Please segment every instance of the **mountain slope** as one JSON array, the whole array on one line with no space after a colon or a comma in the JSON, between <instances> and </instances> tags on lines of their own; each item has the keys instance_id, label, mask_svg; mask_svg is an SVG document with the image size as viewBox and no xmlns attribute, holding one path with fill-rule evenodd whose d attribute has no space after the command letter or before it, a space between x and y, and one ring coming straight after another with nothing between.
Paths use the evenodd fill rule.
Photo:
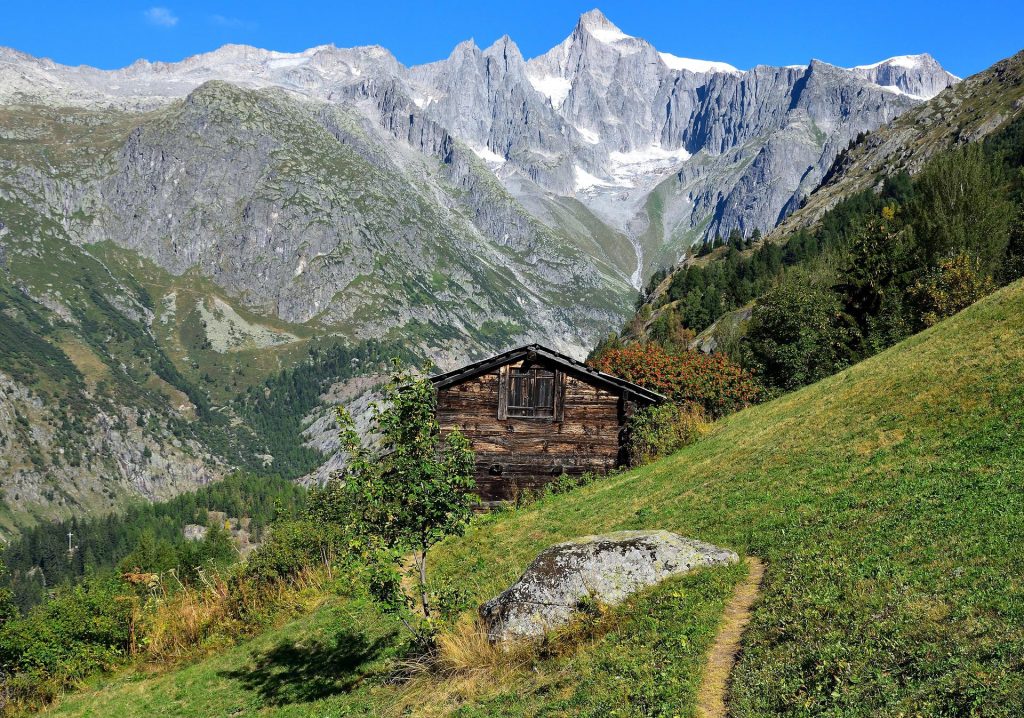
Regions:
<instances>
[{"instance_id":1,"label":"mountain slope","mask_svg":"<svg viewBox=\"0 0 1024 718\"><path fill-rule=\"evenodd\" d=\"M343 49L325 46L290 54L232 45L176 63L138 63L114 72L65 67L9 50L0 51L0 97L13 104L71 105L136 112L157 109L213 79L249 88L275 88L329 104L349 105L404 144L433 156L447 133L470 148L523 204L534 207L548 197L574 197L590 208L634 254L629 278L636 287L660 263L676 261L694 239L734 228L766 230L813 188L840 149L860 132L877 127L957 80L927 55L902 57L847 70L814 59L807 67L775 68L759 66L743 73L723 63L705 63L661 53L644 40L626 35L597 10L584 14L567 40L540 57L526 60L508 36L482 51L470 41L460 44L446 60L405 69L382 47ZM680 170L677 180L658 194L667 219L652 221L651 192ZM492 239L500 238L507 222L490 222L481 230ZM567 229L543 210L535 215L556 231Z\"/></svg>"},{"instance_id":2,"label":"mountain slope","mask_svg":"<svg viewBox=\"0 0 1024 718\"><path fill-rule=\"evenodd\" d=\"M935 153L952 147L982 140L1024 113L1024 51L1008 58L944 91L932 99L866 136L838 157L825 182L808 197L805 205L781 222L770 234L770 238L779 238L817 222L827 210L843 199L865 189L878 186L884 178L902 171L914 173Z\"/></svg>"},{"instance_id":3,"label":"mountain slope","mask_svg":"<svg viewBox=\"0 0 1024 718\"><path fill-rule=\"evenodd\" d=\"M6 308L41 350L0 362L0 378L19 399L3 421L23 426L0 461L18 480L4 483L8 528L50 515L117 508L134 493L153 499L216 478L233 466L306 474L311 453L293 457L288 444L325 446L329 396L351 396L350 386L326 392L332 382L376 369L357 365L296 391L304 396L325 391L319 407L302 403L312 430L279 403L280 416L266 420L248 411L245 396L280 371L305 367L326 344L343 345L356 356L376 356L386 347L448 367L526 341L540 341L578 357L627 317L635 293L655 267L676 262L699 237L735 226L768 229L813 186L852 136L894 118L955 79L926 56L890 60L869 68L842 69L816 60L804 68L736 68L666 55L593 11L582 16L566 41L539 57L526 60L507 36L485 50L463 42L444 61L404 68L386 49L318 47L292 54L231 45L175 63L138 62L116 71L67 66L0 48L0 273L25 308ZM52 350L106 392L115 425L143 422L127 433L95 424L89 405L99 390L35 385ZM56 406L63 392L88 392L60 441L51 437L57 419L28 405ZM61 447L70 440L119 459L57 471ZM141 420L132 405L143 401L158 408L164 422ZM136 443L136 450L102 447L106 435ZM24 362L36 363L32 378L16 377Z\"/></svg>"},{"instance_id":4,"label":"mountain slope","mask_svg":"<svg viewBox=\"0 0 1024 718\"><path fill-rule=\"evenodd\" d=\"M932 160L947 157L966 145L980 145L991 168L1000 178L988 193L1020 203L1013 187L1021 162L1011 147L1019 147L1019 127L1024 117L1024 54L1017 54L968 79L872 133L861 137L838 156L823 184L812 193L804 205L777 225L752 252L755 237L730 236L728 248L708 245L696 256L651 279L635 317L623 327L623 339L681 342L709 351L727 346L734 352L751 315L751 305L776 284L788 266L822 274L821 259L825 254L834 281L842 281L836 272L850 272L845 256L851 238L866 232L886 203L907 222L914 214L916 175ZM1016 259L1010 259L997 283L1016 277ZM928 268L919 264L904 269L919 276ZM693 342L679 333L682 328L699 334ZM928 230L921 230L916 238L927 239ZM963 204L958 211L970 213L970 206ZM884 254L882 246L873 250L876 255Z\"/></svg>"},{"instance_id":5,"label":"mountain slope","mask_svg":"<svg viewBox=\"0 0 1024 718\"><path fill-rule=\"evenodd\" d=\"M1020 715L1023 695L1024 591L1016 559L1024 549L1021 448L1024 444L1024 395L1018 378L1024 369L1024 284L1017 282L920 335L815 385L720 421L710 436L666 459L517 511L484 518L464 537L443 543L436 570L481 601L510 583L541 548L565 538L616 529L665 528L758 556L768 565L762 600L757 603L731 687L730 708L735 716ZM674 665L690 665L707 641L696 625L671 624L694 611L714 610L722 594L693 583L652 593L627 609L622 624L573 657L552 657L502 683L393 685L381 668L393 649L392 623L358 602L328 610L179 672L125 677L65 699L53 716L122 715L200 716L241 709L267 716L305 715L311 712L371 715L398 713L403 705L419 715L531 715L560 710L579 715L649 715L653 704L687 715L696 686L675 678ZM340 627L356 651L329 648L319 637ZM662 631L639 633L636 621L645 614ZM633 650L648 651L649 662L635 664ZM595 675L572 672L588 665L600 671Z\"/></svg>"}]
</instances>

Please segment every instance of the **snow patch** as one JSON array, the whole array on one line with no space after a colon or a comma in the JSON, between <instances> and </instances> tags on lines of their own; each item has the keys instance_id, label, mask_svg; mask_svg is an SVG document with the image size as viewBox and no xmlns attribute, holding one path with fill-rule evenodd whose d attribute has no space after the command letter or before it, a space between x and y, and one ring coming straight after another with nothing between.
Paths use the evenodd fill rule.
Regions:
<instances>
[{"instance_id":1,"label":"snow patch","mask_svg":"<svg viewBox=\"0 0 1024 718\"><path fill-rule=\"evenodd\" d=\"M909 93L894 85L875 85L885 91L904 96L915 100L919 100L923 101L929 99L926 97Z\"/></svg>"},{"instance_id":2,"label":"snow patch","mask_svg":"<svg viewBox=\"0 0 1024 718\"><path fill-rule=\"evenodd\" d=\"M632 188L638 186L643 179L665 174L676 169L691 156L684 148L664 149L657 143L647 147L624 152L610 152L607 166L610 179L601 179L578 166L574 166L575 188L577 192L599 188Z\"/></svg>"},{"instance_id":3,"label":"snow patch","mask_svg":"<svg viewBox=\"0 0 1024 718\"><path fill-rule=\"evenodd\" d=\"M686 58L676 56L669 53L659 52L659 55L666 66L673 70L680 71L684 70L696 73L704 73L719 72L739 74L741 71L735 67L727 63Z\"/></svg>"},{"instance_id":4,"label":"snow patch","mask_svg":"<svg viewBox=\"0 0 1024 718\"><path fill-rule=\"evenodd\" d=\"M309 57L285 57L287 58L272 59L267 62L267 66L272 69L279 69L300 66L309 62Z\"/></svg>"},{"instance_id":5,"label":"snow patch","mask_svg":"<svg viewBox=\"0 0 1024 718\"><path fill-rule=\"evenodd\" d=\"M432 104L436 100L435 96L431 94L427 94L425 97L421 96L414 96L413 99L414 104L421 109Z\"/></svg>"},{"instance_id":6,"label":"snow patch","mask_svg":"<svg viewBox=\"0 0 1024 718\"><path fill-rule=\"evenodd\" d=\"M603 43L613 43L634 38L624 33L610 21L607 18L600 10L595 9L583 14L580 18L580 23L593 38Z\"/></svg>"},{"instance_id":7,"label":"snow patch","mask_svg":"<svg viewBox=\"0 0 1024 718\"><path fill-rule=\"evenodd\" d=\"M583 191L596 187L610 187L615 186L613 183L603 180L586 171L577 165L574 166L575 186L576 192Z\"/></svg>"},{"instance_id":8,"label":"snow patch","mask_svg":"<svg viewBox=\"0 0 1024 718\"><path fill-rule=\"evenodd\" d=\"M851 69L873 69L883 65L888 65L910 69L920 68L925 62L926 55L920 54L918 55L912 55L896 56L871 64L857 66Z\"/></svg>"},{"instance_id":9,"label":"snow patch","mask_svg":"<svg viewBox=\"0 0 1024 718\"><path fill-rule=\"evenodd\" d=\"M623 40L632 39L632 37L624 33L617 27L609 23L595 24L587 24L586 28L590 35L599 41L605 43L614 43Z\"/></svg>"},{"instance_id":10,"label":"snow patch","mask_svg":"<svg viewBox=\"0 0 1024 718\"><path fill-rule=\"evenodd\" d=\"M626 152L611 152L609 158L611 165L611 174L618 186L634 186L639 178L654 174L661 174L674 169L679 165L689 159L691 155L684 148L670 149L664 149L657 143L644 148L637 149Z\"/></svg>"},{"instance_id":11,"label":"snow patch","mask_svg":"<svg viewBox=\"0 0 1024 718\"><path fill-rule=\"evenodd\" d=\"M600 138L599 134L589 129L576 127L576 129L585 141L591 144L597 144L600 142Z\"/></svg>"},{"instance_id":12,"label":"snow patch","mask_svg":"<svg viewBox=\"0 0 1024 718\"><path fill-rule=\"evenodd\" d=\"M527 78L532 86L543 95L549 98L554 108L558 109L565 100L571 89L571 81L565 78L554 76L550 76L538 78L527 74Z\"/></svg>"},{"instance_id":13,"label":"snow patch","mask_svg":"<svg viewBox=\"0 0 1024 718\"><path fill-rule=\"evenodd\" d=\"M492 164L503 165L506 159L489 148L470 145L470 149L479 157L487 163Z\"/></svg>"}]
</instances>

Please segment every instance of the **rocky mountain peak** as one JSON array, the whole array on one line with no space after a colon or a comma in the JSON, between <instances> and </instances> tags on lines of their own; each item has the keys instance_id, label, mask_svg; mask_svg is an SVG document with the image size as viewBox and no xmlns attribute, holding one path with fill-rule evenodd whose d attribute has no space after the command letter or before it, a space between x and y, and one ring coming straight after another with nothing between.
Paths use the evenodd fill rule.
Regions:
<instances>
[{"instance_id":1,"label":"rocky mountain peak","mask_svg":"<svg viewBox=\"0 0 1024 718\"><path fill-rule=\"evenodd\" d=\"M601 42L612 43L628 39L636 39L626 34L608 19L601 10L595 8L581 15L576 26L576 32L583 31Z\"/></svg>"},{"instance_id":2,"label":"rocky mountain peak","mask_svg":"<svg viewBox=\"0 0 1024 718\"><path fill-rule=\"evenodd\" d=\"M930 99L949 86L956 83L960 78L948 72L928 53L898 56L870 64L850 68L849 71L890 92L908 96L914 99L923 100Z\"/></svg>"},{"instance_id":3,"label":"rocky mountain peak","mask_svg":"<svg viewBox=\"0 0 1024 718\"><path fill-rule=\"evenodd\" d=\"M508 34L504 35L483 51L484 56L490 58L501 59L504 63L507 69L513 66L520 67L524 66L524 60L520 50L517 45Z\"/></svg>"},{"instance_id":4,"label":"rocky mountain peak","mask_svg":"<svg viewBox=\"0 0 1024 718\"><path fill-rule=\"evenodd\" d=\"M635 287L655 265L672 264L705 235L737 229L767 231L816 184L837 154L859 132L871 130L957 80L927 54L897 56L871 65L843 68L816 59L805 68L755 67L744 72L726 63L675 56L624 32L597 9L581 14L570 36L550 51L527 61L507 34L482 51L472 39L458 44L445 60L407 68L383 47L338 48L324 45L297 52L279 52L234 44L175 63L139 63L114 72L64 66L0 50L0 100L67 106L113 107L133 112L167 106L212 79L248 89L281 88L325 104L349 122L357 120L398 146L370 153L376 158L392 152L403 166L408 150L438 154L458 172L456 183L485 185L457 160L456 144L473 151L511 195L549 228L563 232L563 202L578 202L592 217L568 219L577 228L602 223L617 247L617 267ZM525 229L502 227L479 206L473 211L501 243ZM190 104L216 99L215 85L192 97Z\"/></svg>"}]
</instances>

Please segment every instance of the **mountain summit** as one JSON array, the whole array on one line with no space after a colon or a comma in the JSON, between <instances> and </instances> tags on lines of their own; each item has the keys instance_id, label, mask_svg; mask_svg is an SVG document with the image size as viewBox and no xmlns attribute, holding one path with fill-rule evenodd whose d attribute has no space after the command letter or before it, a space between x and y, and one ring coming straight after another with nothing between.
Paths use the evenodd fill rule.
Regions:
<instances>
[{"instance_id":1,"label":"mountain summit","mask_svg":"<svg viewBox=\"0 0 1024 718\"><path fill-rule=\"evenodd\" d=\"M623 32L616 26L598 9L593 9L580 16L577 25L577 32L584 31L599 42L614 43L622 40L635 39Z\"/></svg>"},{"instance_id":2,"label":"mountain summit","mask_svg":"<svg viewBox=\"0 0 1024 718\"><path fill-rule=\"evenodd\" d=\"M130 114L165 110L214 79L248 90L277 88L325 106L319 114L341 112L372 129L364 140L375 146L374 155L405 164L413 156L445 158L455 184L483 187L470 164L451 163L452 146L467 147L496 178L495 190L507 195L520 219L511 226L489 209L473 206L474 231L501 244L516 245L516 236L552 232L578 247L592 242L593 227L600 226L604 244L600 284L637 287L655 266L674 263L698 240L734 229L767 231L801 201L851 139L886 122L957 81L928 55L903 56L848 69L813 62L806 67L756 67L745 72L725 63L676 57L620 30L598 9L582 14L571 35L540 57L526 60L507 35L482 52L471 40L458 45L445 61L404 68L386 49L375 46L346 49L327 45L289 54L232 44L173 64L140 62L116 71L64 66L11 51L0 51L0 101L10 104L101 109ZM294 269L298 238L285 235L275 256L292 267L246 302L277 307L278 315L303 322L324 309L299 308L289 299L282 308L281 293L300 276ZM176 224L189 215L188 198L172 210L169 228L185 245L168 266L180 272L204 254ZM121 229L92 227L87 231L130 244L145 255L165 262L146 237L120 238ZM223 267L216 273L223 286L249 286Z\"/></svg>"},{"instance_id":3,"label":"mountain summit","mask_svg":"<svg viewBox=\"0 0 1024 718\"><path fill-rule=\"evenodd\" d=\"M744 72L726 63L677 57L623 32L597 8L581 15L571 35L550 51L527 62L507 35L482 53L473 42L461 43L445 61L405 69L382 47L345 49L322 45L296 54L232 45L176 63L139 63L114 72L65 67L12 52L5 53L0 78L0 99L143 110L158 107L215 78L246 87L279 87L323 101L338 102L358 86L390 87L415 103L415 112L444 126L479 155L526 205L573 196L613 230L645 246L634 267L641 275L657 263L675 261L695 239L734 228L769 230L820 178L838 150L859 133L886 122L916 102L930 98L957 80L927 54L903 56L834 72L824 95L804 98L811 68L774 68L759 66ZM682 170L681 182L660 191L669 194L669 224L658 225L649 215L646 198L672 173ZM752 197L746 186L778 186L772 198ZM687 160L701 153L700 168Z\"/></svg>"}]
</instances>

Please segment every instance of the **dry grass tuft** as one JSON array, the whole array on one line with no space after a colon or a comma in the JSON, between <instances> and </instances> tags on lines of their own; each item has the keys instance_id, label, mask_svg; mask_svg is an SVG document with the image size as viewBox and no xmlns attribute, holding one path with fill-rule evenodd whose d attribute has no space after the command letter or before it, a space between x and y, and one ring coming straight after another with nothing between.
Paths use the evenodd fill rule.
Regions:
<instances>
[{"instance_id":1,"label":"dry grass tuft","mask_svg":"<svg viewBox=\"0 0 1024 718\"><path fill-rule=\"evenodd\" d=\"M198 586L187 586L181 583L173 571L163 574L151 586L150 602L140 619L145 622L145 644L141 652L147 660L160 663L173 663L193 656L218 645L232 643L271 617L287 616L310 609L308 597L313 595L316 604L322 602L325 576L321 570L309 569L289 580L253 587L241 582L232 588L221 574L200 572Z\"/></svg>"},{"instance_id":2,"label":"dry grass tuft","mask_svg":"<svg viewBox=\"0 0 1024 718\"><path fill-rule=\"evenodd\" d=\"M451 631L440 634L437 639L437 648L431 659L431 672L446 677L485 675L497 679L523 669L528 668L537 657L536 645L529 642L521 642L504 646L495 645L489 641L485 628L478 620L464 619Z\"/></svg>"},{"instance_id":3,"label":"dry grass tuft","mask_svg":"<svg viewBox=\"0 0 1024 718\"><path fill-rule=\"evenodd\" d=\"M587 602L581 605L574 620L538 641L526 640L495 645L489 641L485 628L477 618L465 617L451 629L436 636L436 649L431 653L406 662L400 666L400 672L406 679L401 694L392 707L391 715L400 716L415 708L417 716L446 715L460 704L486 699L497 691L508 690L519 681L528 681L535 688L545 680L544 662L550 659L565 659L591 647L620 624L625 616L603 604Z\"/></svg>"},{"instance_id":4,"label":"dry grass tuft","mask_svg":"<svg viewBox=\"0 0 1024 718\"><path fill-rule=\"evenodd\" d=\"M538 656L536 643L527 642L498 646L489 642L485 629L478 619L465 617L450 630L439 634L436 639L436 649L429 654L407 661L400 666L400 673L407 678L388 715L401 716L412 710L419 716L447 715L455 706L487 696L500 687L506 687L527 676Z\"/></svg>"}]
</instances>

